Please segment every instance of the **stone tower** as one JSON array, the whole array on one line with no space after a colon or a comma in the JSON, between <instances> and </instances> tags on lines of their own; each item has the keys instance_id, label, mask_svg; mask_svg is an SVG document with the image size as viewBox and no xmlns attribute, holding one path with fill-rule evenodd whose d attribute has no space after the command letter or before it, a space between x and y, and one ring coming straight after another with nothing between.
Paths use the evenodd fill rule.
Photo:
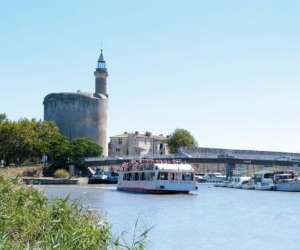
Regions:
<instances>
[{"instance_id":1,"label":"stone tower","mask_svg":"<svg viewBox=\"0 0 300 250\"><path fill-rule=\"evenodd\" d=\"M107 91L107 80L108 74L106 66L106 62L105 62L103 54L103 50L101 48L101 53L99 57L97 67L95 73L94 71L95 79L95 93L100 93L105 95L108 96Z\"/></svg>"},{"instance_id":2,"label":"stone tower","mask_svg":"<svg viewBox=\"0 0 300 250\"><path fill-rule=\"evenodd\" d=\"M80 137L88 137L98 144L103 147L103 155L107 156L108 152L107 135L107 124L108 104L107 81L108 74L105 62L102 49L94 74L95 76L95 93L85 93L81 92L73 93L52 93L46 96L44 100L44 119L55 122L59 128L60 132L71 139L74 139Z\"/></svg>"}]
</instances>

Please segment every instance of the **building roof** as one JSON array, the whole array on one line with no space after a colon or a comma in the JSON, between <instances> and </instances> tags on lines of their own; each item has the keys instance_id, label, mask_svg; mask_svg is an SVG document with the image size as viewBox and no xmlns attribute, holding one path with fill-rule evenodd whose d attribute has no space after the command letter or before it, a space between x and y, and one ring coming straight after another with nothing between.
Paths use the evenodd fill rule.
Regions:
<instances>
[{"instance_id":1,"label":"building roof","mask_svg":"<svg viewBox=\"0 0 300 250\"><path fill-rule=\"evenodd\" d=\"M101 49L101 52L99 57L98 62L105 62L103 54L103 49Z\"/></svg>"},{"instance_id":2,"label":"building roof","mask_svg":"<svg viewBox=\"0 0 300 250\"><path fill-rule=\"evenodd\" d=\"M58 99L60 100L64 100L66 101L80 98L89 99L107 99L107 96L104 95L100 93L97 93L97 95L91 93L81 92L64 92L60 93L51 93L47 95L44 99L44 105L46 102L53 101L54 101Z\"/></svg>"},{"instance_id":3,"label":"building roof","mask_svg":"<svg viewBox=\"0 0 300 250\"><path fill-rule=\"evenodd\" d=\"M159 140L166 140L167 138L165 136L161 135L154 135L150 134L150 135L145 134L127 133L122 133L124 134L114 135L116 136L111 136L111 138L128 138L129 135L134 136L140 138L149 138Z\"/></svg>"}]
</instances>

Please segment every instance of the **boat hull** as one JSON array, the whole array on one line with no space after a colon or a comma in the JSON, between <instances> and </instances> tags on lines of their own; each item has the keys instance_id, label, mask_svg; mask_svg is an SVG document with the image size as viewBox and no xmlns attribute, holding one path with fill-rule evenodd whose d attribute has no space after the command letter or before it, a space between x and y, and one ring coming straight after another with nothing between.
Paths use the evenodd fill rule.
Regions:
<instances>
[{"instance_id":1,"label":"boat hull","mask_svg":"<svg viewBox=\"0 0 300 250\"><path fill-rule=\"evenodd\" d=\"M88 184L117 184L118 182L118 180L102 179L98 178L100 179L94 178L90 178L88 182Z\"/></svg>"},{"instance_id":2,"label":"boat hull","mask_svg":"<svg viewBox=\"0 0 300 250\"><path fill-rule=\"evenodd\" d=\"M290 182L284 183L279 183L275 184L274 190L278 191L293 192L300 192L300 182L296 181L298 182L294 182L288 183Z\"/></svg>"},{"instance_id":3,"label":"boat hull","mask_svg":"<svg viewBox=\"0 0 300 250\"><path fill-rule=\"evenodd\" d=\"M148 194L178 194L182 193L186 194L190 192L188 191L176 190L172 190L154 189L148 189L136 187L117 187L117 190L125 192L141 193Z\"/></svg>"}]
</instances>

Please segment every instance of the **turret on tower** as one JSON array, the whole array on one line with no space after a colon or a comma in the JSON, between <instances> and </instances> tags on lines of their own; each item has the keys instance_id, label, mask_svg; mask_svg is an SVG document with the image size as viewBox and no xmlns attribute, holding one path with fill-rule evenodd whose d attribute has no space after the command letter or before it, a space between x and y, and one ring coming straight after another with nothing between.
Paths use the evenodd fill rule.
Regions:
<instances>
[{"instance_id":1,"label":"turret on tower","mask_svg":"<svg viewBox=\"0 0 300 250\"><path fill-rule=\"evenodd\" d=\"M107 80L108 74L106 66L106 61L104 60L103 51L101 48L101 52L99 58L97 62L97 67L95 73L94 71L95 79L95 94L103 94L107 96L108 96L107 89Z\"/></svg>"}]
</instances>

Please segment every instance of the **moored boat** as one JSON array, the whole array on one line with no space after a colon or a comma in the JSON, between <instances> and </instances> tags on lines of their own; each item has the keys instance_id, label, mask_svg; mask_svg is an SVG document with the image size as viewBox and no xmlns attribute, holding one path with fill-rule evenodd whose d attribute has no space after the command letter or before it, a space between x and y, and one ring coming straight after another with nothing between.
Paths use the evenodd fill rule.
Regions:
<instances>
[{"instance_id":1,"label":"moored boat","mask_svg":"<svg viewBox=\"0 0 300 250\"><path fill-rule=\"evenodd\" d=\"M217 183L224 182L226 180L226 176L221 174L221 173L216 172L214 173L209 173L205 175L204 176L203 178L205 182L213 183Z\"/></svg>"},{"instance_id":2,"label":"moored boat","mask_svg":"<svg viewBox=\"0 0 300 250\"><path fill-rule=\"evenodd\" d=\"M174 162L165 163L143 162L141 163L135 162L124 164L120 167L117 189L121 191L134 192L144 193L161 194L184 193L188 193L197 189L196 183L194 179L194 171L191 165L177 162L173 161Z\"/></svg>"},{"instance_id":3,"label":"moored boat","mask_svg":"<svg viewBox=\"0 0 300 250\"><path fill-rule=\"evenodd\" d=\"M118 173L111 171L105 171L98 169L97 169L95 173L89 179L89 184L117 184L118 180Z\"/></svg>"},{"instance_id":4,"label":"moored boat","mask_svg":"<svg viewBox=\"0 0 300 250\"><path fill-rule=\"evenodd\" d=\"M266 173L258 174L254 175L254 182L255 190L266 190L264 191L270 190L274 190L274 184L273 177L274 173L268 173L268 172Z\"/></svg>"},{"instance_id":5,"label":"moored boat","mask_svg":"<svg viewBox=\"0 0 300 250\"><path fill-rule=\"evenodd\" d=\"M274 190L278 191L295 192L300 192L300 180L296 179L295 180L294 174L290 172L291 173L284 173L274 174Z\"/></svg>"}]
</instances>

